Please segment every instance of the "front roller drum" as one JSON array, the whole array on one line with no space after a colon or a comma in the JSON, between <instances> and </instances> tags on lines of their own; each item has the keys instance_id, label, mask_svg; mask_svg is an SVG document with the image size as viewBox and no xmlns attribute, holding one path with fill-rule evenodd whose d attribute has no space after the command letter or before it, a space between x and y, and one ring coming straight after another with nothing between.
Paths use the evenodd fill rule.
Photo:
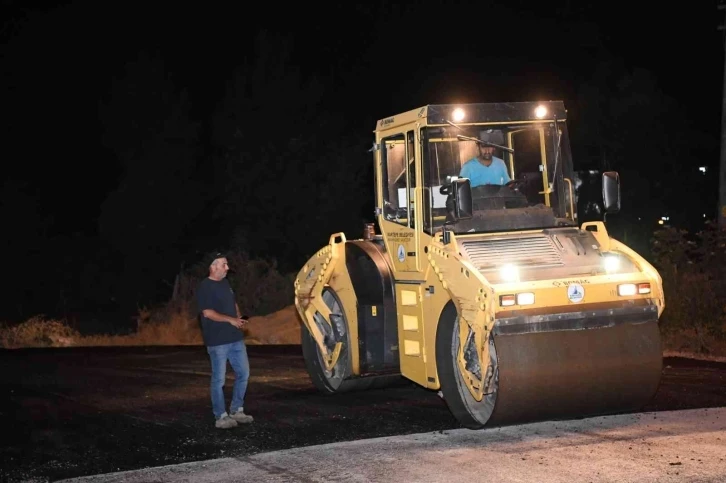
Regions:
<instances>
[{"instance_id":1,"label":"front roller drum","mask_svg":"<svg viewBox=\"0 0 726 483\"><path fill-rule=\"evenodd\" d=\"M565 419L637 411L650 402L658 389L662 370L662 351L657 320L640 323L627 323L603 328L495 336L500 376L497 403L491 418L491 424L501 424L548 419Z\"/></svg>"},{"instance_id":2,"label":"front roller drum","mask_svg":"<svg viewBox=\"0 0 726 483\"><path fill-rule=\"evenodd\" d=\"M326 322L323 318L319 320L319 326L325 329L325 339L331 349L337 342L341 342L341 348L336 363L331 369L327 370L321 350L305 324L301 325L301 346L307 371L315 387L322 393L326 395L385 387L401 383L402 378L398 375L383 375L360 377L356 377L352 375L351 353L350 348L354 335L350 334L348 321L339 298L332 288L326 287L322 293L323 300L330 310L332 323ZM323 317L320 313L316 312L315 317Z\"/></svg>"},{"instance_id":3,"label":"front roller drum","mask_svg":"<svg viewBox=\"0 0 726 483\"><path fill-rule=\"evenodd\" d=\"M637 323L624 323L607 327L498 335L490 340L490 362L495 378L488 394L479 402L473 398L460 373L454 357L459 346L458 327L459 321L457 317L449 322L443 322L437 338L437 360L440 370L442 391L449 408L463 426L476 429L486 426L496 426L546 420L568 419L626 412L639 410L653 399L660 381L662 367L662 353L657 320ZM447 353L441 353L445 346L449 348Z\"/></svg>"}]
</instances>

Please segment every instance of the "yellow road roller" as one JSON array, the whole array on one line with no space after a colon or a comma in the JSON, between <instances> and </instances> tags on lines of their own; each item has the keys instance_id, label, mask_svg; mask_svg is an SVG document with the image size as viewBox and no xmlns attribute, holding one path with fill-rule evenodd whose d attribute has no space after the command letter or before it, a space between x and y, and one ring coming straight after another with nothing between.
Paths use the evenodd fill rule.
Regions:
<instances>
[{"instance_id":1,"label":"yellow road roller","mask_svg":"<svg viewBox=\"0 0 726 483\"><path fill-rule=\"evenodd\" d=\"M625 244L610 236L604 221L577 221L581 178L574 169L567 129L567 112L563 101L429 105L378 120L374 131L375 223L367 224L355 240L338 232L302 266L294 282L295 304L302 323L302 350L311 381L325 395L381 387L403 377L440 394L459 424L471 429L545 420L577 418L639 410L653 398L661 378L662 354L658 322L665 306L661 277L651 264ZM603 216L620 210L620 181L617 171L598 172L597 208Z\"/></svg>"}]
</instances>

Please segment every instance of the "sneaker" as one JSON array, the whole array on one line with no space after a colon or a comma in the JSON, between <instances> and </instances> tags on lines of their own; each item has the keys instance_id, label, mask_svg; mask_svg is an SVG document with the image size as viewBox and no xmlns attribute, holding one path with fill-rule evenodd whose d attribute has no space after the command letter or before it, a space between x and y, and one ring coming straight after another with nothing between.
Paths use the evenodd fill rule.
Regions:
<instances>
[{"instance_id":1,"label":"sneaker","mask_svg":"<svg viewBox=\"0 0 726 483\"><path fill-rule=\"evenodd\" d=\"M215 427L221 429L227 429L236 427L238 425L236 420L233 419L225 412L222 416L215 421Z\"/></svg>"},{"instance_id":2,"label":"sneaker","mask_svg":"<svg viewBox=\"0 0 726 483\"><path fill-rule=\"evenodd\" d=\"M249 415L245 414L242 408L240 408L240 409L233 413L232 413L230 417L235 421L239 423L249 423L253 421L253 417Z\"/></svg>"}]
</instances>

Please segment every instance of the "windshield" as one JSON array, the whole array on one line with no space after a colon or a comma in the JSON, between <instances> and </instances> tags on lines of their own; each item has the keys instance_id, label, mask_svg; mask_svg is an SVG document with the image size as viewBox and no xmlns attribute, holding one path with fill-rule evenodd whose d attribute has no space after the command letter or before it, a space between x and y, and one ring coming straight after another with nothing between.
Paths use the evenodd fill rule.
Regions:
<instances>
[{"instance_id":1,"label":"windshield","mask_svg":"<svg viewBox=\"0 0 726 483\"><path fill-rule=\"evenodd\" d=\"M430 234L439 231L445 223L455 233L485 232L547 228L575 224L569 190L571 163L565 122L558 122L556 131L554 121L540 122L456 126L455 124L422 128L422 142L424 197L424 230ZM469 178L472 188L473 218L453 223L447 207L446 187L447 177Z\"/></svg>"}]
</instances>

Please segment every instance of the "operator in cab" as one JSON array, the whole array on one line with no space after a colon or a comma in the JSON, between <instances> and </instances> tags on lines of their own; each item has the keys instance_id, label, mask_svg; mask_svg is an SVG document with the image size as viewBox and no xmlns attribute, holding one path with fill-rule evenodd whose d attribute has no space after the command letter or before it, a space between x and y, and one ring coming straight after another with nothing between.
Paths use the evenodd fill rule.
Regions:
<instances>
[{"instance_id":1,"label":"operator in cab","mask_svg":"<svg viewBox=\"0 0 726 483\"><path fill-rule=\"evenodd\" d=\"M479 155L465 162L460 171L459 177L469 179L472 188L484 185L505 185L511 180L507 170L505 162L501 159L493 155L495 147L486 143L499 144L503 144L503 136L501 131L488 130L481 132L479 138L482 142L478 144Z\"/></svg>"}]
</instances>

